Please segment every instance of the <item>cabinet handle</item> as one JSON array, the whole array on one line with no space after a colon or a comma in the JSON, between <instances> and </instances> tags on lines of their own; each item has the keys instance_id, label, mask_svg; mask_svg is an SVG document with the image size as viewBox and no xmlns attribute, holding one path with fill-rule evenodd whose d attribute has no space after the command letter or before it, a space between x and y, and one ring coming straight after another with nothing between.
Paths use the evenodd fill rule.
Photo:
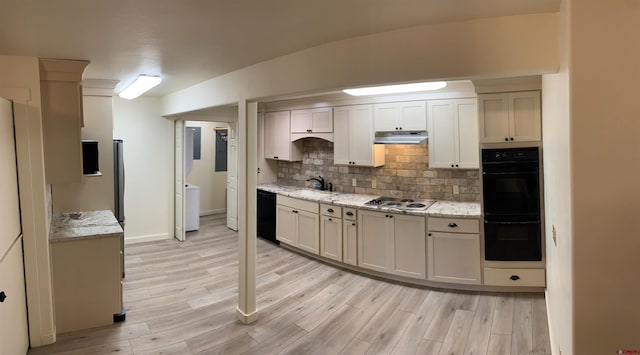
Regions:
<instances>
[{"instance_id":1,"label":"cabinet handle","mask_svg":"<svg viewBox=\"0 0 640 355\"><path fill-rule=\"evenodd\" d=\"M327 212L332 213L334 213L334 210L331 208L330 207L327 211Z\"/></svg>"},{"instance_id":2,"label":"cabinet handle","mask_svg":"<svg viewBox=\"0 0 640 355\"><path fill-rule=\"evenodd\" d=\"M457 165L456 163L455 167L459 167L458 163Z\"/></svg>"},{"instance_id":3,"label":"cabinet handle","mask_svg":"<svg viewBox=\"0 0 640 355\"><path fill-rule=\"evenodd\" d=\"M328 221L332 221L332 218L328 218Z\"/></svg>"},{"instance_id":4,"label":"cabinet handle","mask_svg":"<svg viewBox=\"0 0 640 355\"><path fill-rule=\"evenodd\" d=\"M428 236L432 236L432 233L428 233Z\"/></svg>"},{"instance_id":5,"label":"cabinet handle","mask_svg":"<svg viewBox=\"0 0 640 355\"><path fill-rule=\"evenodd\" d=\"M508 137L507 137L503 140L508 141L509 141Z\"/></svg>"},{"instance_id":6,"label":"cabinet handle","mask_svg":"<svg viewBox=\"0 0 640 355\"><path fill-rule=\"evenodd\" d=\"M349 216L353 216L353 213L349 211L350 212L346 212L346 215Z\"/></svg>"},{"instance_id":7,"label":"cabinet handle","mask_svg":"<svg viewBox=\"0 0 640 355\"><path fill-rule=\"evenodd\" d=\"M511 280L516 281L520 279L521 278L517 275L512 275L510 278Z\"/></svg>"},{"instance_id":8,"label":"cabinet handle","mask_svg":"<svg viewBox=\"0 0 640 355\"><path fill-rule=\"evenodd\" d=\"M393 218L393 215L389 215L389 218Z\"/></svg>"},{"instance_id":9,"label":"cabinet handle","mask_svg":"<svg viewBox=\"0 0 640 355\"><path fill-rule=\"evenodd\" d=\"M278 156L275 156L272 158L277 159L278 159Z\"/></svg>"},{"instance_id":10,"label":"cabinet handle","mask_svg":"<svg viewBox=\"0 0 640 355\"><path fill-rule=\"evenodd\" d=\"M402 127L399 127L399 130L402 130Z\"/></svg>"},{"instance_id":11,"label":"cabinet handle","mask_svg":"<svg viewBox=\"0 0 640 355\"><path fill-rule=\"evenodd\" d=\"M458 226L456 223L452 222L448 224L448 227L453 228L459 227Z\"/></svg>"},{"instance_id":12,"label":"cabinet handle","mask_svg":"<svg viewBox=\"0 0 640 355\"><path fill-rule=\"evenodd\" d=\"M0 292L0 303L4 302L7 297L4 291Z\"/></svg>"},{"instance_id":13,"label":"cabinet handle","mask_svg":"<svg viewBox=\"0 0 640 355\"><path fill-rule=\"evenodd\" d=\"M293 213L298 213L298 211L296 210L292 210Z\"/></svg>"},{"instance_id":14,"label":"cabinet handle","mask_svg":"<svg viewBox=\"0 0 640 355\"><path fill-rule=\"evenodd\" d=\"M352 226L355 226L357 224L354 222L353 221Z\"/></svg>"},{"instance_id":15,"label":"cabinet handle","mask_svg":"<svg viewBox=\"0 0 640 355\"><path fill-rule=\"evenodd\" d=\"M510 141L513 141L515 139L512 137L511 136Z\"/></svg>"}]
</instances>

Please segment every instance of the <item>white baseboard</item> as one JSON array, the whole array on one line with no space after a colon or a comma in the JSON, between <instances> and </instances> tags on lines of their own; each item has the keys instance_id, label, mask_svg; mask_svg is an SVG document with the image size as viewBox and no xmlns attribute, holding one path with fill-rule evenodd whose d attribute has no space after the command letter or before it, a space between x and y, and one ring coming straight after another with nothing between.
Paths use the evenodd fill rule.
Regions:
<instances>
[{"instance_id":1,"label":"white baseboard","mask_svg":"<svg viewBox=\"0 0 640 355\"><path fill-rule=\"evenodd\" d=\"M148 235L132 237L126 237L125 240L125 244L132 244L146 242L162 240L171 239L174 237L167 233L161 233L163 234Z\"/></svg>"},{"instance_id":2,"label":"white baseboard","mask_svg":"<svg viewBox=\"0 0 640 355\"><path fill-rule=\"evenodd\" d=\"M200 217L205 216L217 214L221 214L226 213L227 209L225 208L221 209L219 209L204 211L200 211Z\"/></svg>"}]
</instances>

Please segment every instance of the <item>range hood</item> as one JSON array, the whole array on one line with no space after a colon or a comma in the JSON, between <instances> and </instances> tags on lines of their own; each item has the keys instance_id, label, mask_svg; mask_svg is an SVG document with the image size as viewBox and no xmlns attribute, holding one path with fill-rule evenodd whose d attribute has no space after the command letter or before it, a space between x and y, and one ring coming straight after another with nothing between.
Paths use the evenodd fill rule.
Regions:
<instances>
[{"instance_id":1,"label":"range hood","mask_svg":"<svg viewBox=\"0 0 640 355\"><path fill-rule=\"evenodd\" d=\"M379 144L419 144L424 142L428 137L427 132L376 132L375 137L374 143Z\"/></svg>"}]
</instances>

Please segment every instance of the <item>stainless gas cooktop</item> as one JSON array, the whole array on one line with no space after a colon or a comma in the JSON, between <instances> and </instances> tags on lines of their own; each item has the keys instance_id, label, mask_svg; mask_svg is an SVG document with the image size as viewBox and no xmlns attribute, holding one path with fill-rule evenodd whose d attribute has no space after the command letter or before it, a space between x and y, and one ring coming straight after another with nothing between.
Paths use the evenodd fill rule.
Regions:
<instances>
[{"instance_id":1,"label":"stainless gas cooktop","mask_svg":"<svg viewBox=\"0 0 640 355\"><path fill-rule=\"evenodd\" d=\"M416 210L424 210L437 201L433 200L409 199L405 199L390 197L380 197L369 201L364 204L370 206L376 206L382 209L396 209L401 211Z\"/></svg>"}]
</instances>

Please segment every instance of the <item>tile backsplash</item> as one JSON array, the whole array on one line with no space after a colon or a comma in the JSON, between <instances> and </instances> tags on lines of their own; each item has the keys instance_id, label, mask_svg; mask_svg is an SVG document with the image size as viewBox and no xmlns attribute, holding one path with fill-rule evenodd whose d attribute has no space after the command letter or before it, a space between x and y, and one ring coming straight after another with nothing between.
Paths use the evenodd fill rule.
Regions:
<instances>
[{"instance_id":1,"label":"tile backsplash","mask_svg":"<svg viewBox=\"0 0 640 355\"><path fill-rule=\"evenodd\" d=\"M377 168L333 165L333 143L324 140L313 138L306 138L303 142L303 162L278 162L277 184L305 187L313 187L314 180L307 183L306 179L320 175L328 182L332 182L334 191L406 198L434 199L456 201L480 201L480 190L479 171L475 169L467 170L429 169L428 158L428 144L397 144L385 145L385 165ZM460 194L453 194L453 185L458 185ZM352 181L355 177L357 182L356 187L352 187ZM375 179L376 188L371 187Z\"/></svg>"}]
</instances>

